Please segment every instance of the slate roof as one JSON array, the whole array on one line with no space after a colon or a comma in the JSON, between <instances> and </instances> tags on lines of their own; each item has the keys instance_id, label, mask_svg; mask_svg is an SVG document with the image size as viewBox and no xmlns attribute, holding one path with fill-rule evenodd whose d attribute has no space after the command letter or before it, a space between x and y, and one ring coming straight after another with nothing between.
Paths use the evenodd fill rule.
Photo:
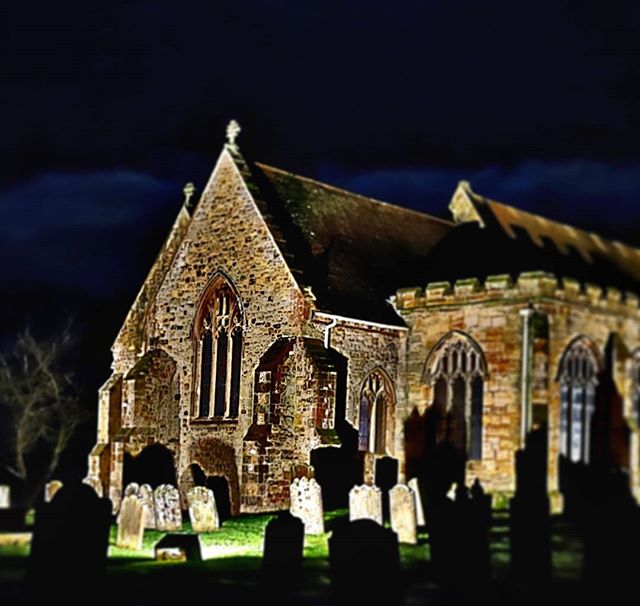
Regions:
<instances>
[{"instance_id":1,"label":"slate roof","mask_svg":"<svg viewBox=\"0 0 640 606\"><path fill-rule=\"evenodd\" d=\"M299 285L311 287L319 310L359 319L401 326L402 321L387 300L397 289L422 284L429 252L455 226L451 222L349 192L257 162L251 169L251 184L254 196Z\"/></svg>"},{"instance_id":2,"label":"slate roof","mask_svg":"<svg viewBox=\"0 0 640 606\"><path fill-rule=\"evenodd\" d=\"M549 271L560 277L568 277L606 287L610 286L637 292L640 284L640 249L618 242L605 239L595 234L539 216L481 196L468 190L469 197L485 227L473 222L458 225L432 252L425 277L430 281L446 280L450 281L471 277L484 278L488 275L509 273L514 277L525 271Z\"/></svg>"}]
</instances>

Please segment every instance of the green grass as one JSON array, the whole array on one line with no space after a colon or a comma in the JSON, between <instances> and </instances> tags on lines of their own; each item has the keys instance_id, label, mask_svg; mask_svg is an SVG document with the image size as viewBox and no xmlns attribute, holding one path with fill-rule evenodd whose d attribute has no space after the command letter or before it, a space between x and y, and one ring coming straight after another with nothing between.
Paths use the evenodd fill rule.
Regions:
<instances>
[{"instance_id":1,"label":"green grass","mask_svg":"<svg viewBox=\"0 0 640 606\"><path fill-rule=\"evenodd\" d=\"M262 557L264 529L275 514L247 514L225 521L219 531L200 534L204 563L195 565L195 570L214 570L220 577L237 580L242 577L243 571L254 573L259 570ZM153 530L145 530L142 548L138 550L121 549L115 545L117 529L115 525L111 529L109 551L108 574L137 576L167 572L177 566L187 566L179 563L156 562L154 558L154 546L166 533ZM569 534L562 523L556 522L553 540L553 555L554 577L559 580L576 580L579 576L581 567L580 542ZM491 558L495 580L507 579L509 571L509 548L508 515L504 512L494 512L494 522L491 533ZM324 584L328 582L328 542L330 531L318 536L306 536L304 544L304 562L305 574L313 578L314 582ZM27 544L4 544L0 543L0 580L17 577L23 568L30 549ZM427 534L423 532L418 535L418 545L400 545L401 566L409 574L423 570L429 560L429 547ZM336 518L347 515L347 510L339 510L325 513L325 523L328 528ZM182 532L191 533L191 525L185 522ZM189 563L190 569L195 564Z\"/></svg>"}]
</instances>

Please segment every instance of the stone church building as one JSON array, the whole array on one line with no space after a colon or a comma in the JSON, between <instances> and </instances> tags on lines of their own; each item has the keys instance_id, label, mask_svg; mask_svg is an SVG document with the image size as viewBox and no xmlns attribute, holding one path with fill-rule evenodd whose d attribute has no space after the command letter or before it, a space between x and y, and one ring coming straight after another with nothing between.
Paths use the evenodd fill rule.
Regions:
<instances>
[{"instance_id":1,"label":"stone church building","mask_svg":"<svg viewBox=\"0 0 640 606\"><path fill-rule=\"evenodd\" d=\"M227 142L199 199L188 184L182 208L113 345L112 375L100 390L97 441L89 457L88 481L119 505L128 469L151 448L168 454L181 493L205 478L224 479L232 513L270 511L288 507L289 486L295 477L316 474L324 490L332 482L376 482L381 462L392 462L396 481L405 482L436 468L447 471L449 481L471 483L477 478L489 493L509 495L516 489L516 457L533 434L542 435L543 453L540 464L546 491L554 499L562 493L562 463L607 466L622 470L636 496L640 493L639 456L640 388L640 317L637 294L640 281L640 250L482 197L461 181L449 204L451 219L445 220L368 198L243 158L235 141L239 128L231 123ZM346 470L356 470L345 480L337 477Z\"/></svg>"}]
</instances>

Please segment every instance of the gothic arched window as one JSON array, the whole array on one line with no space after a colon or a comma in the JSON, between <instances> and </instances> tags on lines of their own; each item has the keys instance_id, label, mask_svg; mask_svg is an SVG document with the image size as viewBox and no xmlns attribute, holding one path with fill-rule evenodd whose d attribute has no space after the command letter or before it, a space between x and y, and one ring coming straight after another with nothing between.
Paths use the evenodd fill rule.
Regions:
<instances>
[{"instance_id":1,"label":"gothic arched window","mask_svg":"<svg viewBox=\"0 0 640 606\"><path fill-rule=\"evenodd\" d=\"M363 383L360 395L359 424L359 450L382 454L386 453L386 436L388 424L388 417L393 410L394 402L393 388L387 375L380 369L375 369L368 374Z\"/></svg>"},{"instance_id":2,"label":"gothic arched window","mask_svg":"<svg viewBox=\"0 0 640 606\"><path fill-rule=\"evenodd\" d=\"M233 288L222 276L218 276L209 286L200 304L196 318L195 332L196 350L195 396L194 400L195 416L199 418L233 418L238 417L243 330L242 314L240 304Z\"/></svg>"},{"instance_id":3,"label":"gothic arched window","mask_svg":"<svg viewBox=\"0 0 640 606\"><path fill-rule=\"evenodd\" d=\"M635 422L637 427L640 427L640 349L635 350L631 359L631 373L632 395L631 402L632 408L631 412L632 418Z\"/></svg>"},{"instance_id":4,"label":"gothic arched window","mask_svg":"<svg viewBox=\"0 0 640 606\"><path fill-rule=\"evenodd\" d=\"M450 444L464 457L473 460L480 460L482 456L482 418L484 382L486 375L486 364L481 349L473 339L462 333L453 332L441 339L428 357L425 372L425 380L433 387L433 404L437 417L436 444Z\"/></svg>"},{"instance_id":5,"label":"gothic arched window","mask_svg":"<svg viewBox=\"0 0 640 606\"><path fill-rule=\"evenodd\" d=\"M563 355L560 364L559 374L561 402L560 423L560 451L562 455L569 457L572 462L589 462L591 446L591 426L593 414L595 410L598 364L593 344L584 337L579 337L570 344Z\"/></svg>"}]
</instances>

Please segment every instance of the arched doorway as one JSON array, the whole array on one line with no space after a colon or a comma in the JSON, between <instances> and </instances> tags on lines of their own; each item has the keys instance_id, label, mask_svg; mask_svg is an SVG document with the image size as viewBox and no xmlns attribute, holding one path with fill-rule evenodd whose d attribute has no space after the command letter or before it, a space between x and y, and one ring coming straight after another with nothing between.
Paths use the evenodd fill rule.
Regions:
<instances>
[{"instance_id":1,"label":"arched doorway","mask_svg":"<svg viewBox=\"0 0 640 606\"><path fill-rule=\"evenodd\" d=\"M132 482L140 484L149 484L153 488L163 484L169 484L177 486L173 454L169 449L160 444L156 443L146 447L135 457L125 452L123 466L123 489Z\"/></svg>"}]
</instances>

